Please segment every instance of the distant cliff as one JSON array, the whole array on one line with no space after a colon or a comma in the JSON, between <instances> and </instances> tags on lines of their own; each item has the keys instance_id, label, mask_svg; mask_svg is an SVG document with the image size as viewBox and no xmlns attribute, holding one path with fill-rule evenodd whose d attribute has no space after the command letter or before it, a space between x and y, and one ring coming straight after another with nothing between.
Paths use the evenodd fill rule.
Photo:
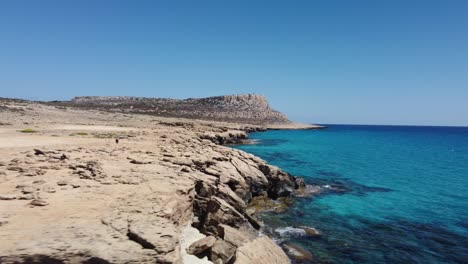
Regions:
<instances>
[{"instance_id":1,"label":"distant cliff","mask_svg":"<svg viewBox=\"0 0 468 264\"><path fill-rule=\"evenodd\" d=\"M232 122L237 122L257 124L286 123L290 123L287 116L271 108L266 97L262 95L248 94L236 95L220 96L204 98L191 98L182 100L176 99L135 97L115 96L94 96L76 97L69 101L60 103L75 106L102 110L122 112L152 114L160 116L192 118Z\"/></svg>"}]
</instances>

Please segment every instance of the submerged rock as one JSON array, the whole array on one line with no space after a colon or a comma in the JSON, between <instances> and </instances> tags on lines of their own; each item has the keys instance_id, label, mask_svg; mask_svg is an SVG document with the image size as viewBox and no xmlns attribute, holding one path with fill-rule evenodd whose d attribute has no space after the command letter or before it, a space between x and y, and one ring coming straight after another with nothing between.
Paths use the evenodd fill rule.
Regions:
<instances>
[{"instance_id":1,"label":"submerged rock","mask_svg":"<svg viewBox=\"0 0 468 264\"><path fill-rule=\"evenodd\" d=\"M284 244L283 246L288 254L290 256L294 259L300 261L312 261L314 258L312 254L312 253L301 247L295 244Z\"/></svg>"},{"instance_id":2,"label":"submerged rock","mask_svg":"<svg viewBox=\"0 0 468 264\"><path fill-rule=\"evenodd\" d=\"M305 231L307 235L314 237L321 237L322 235L322 233L318 230L312 227L303 226L299 227Z\"/></svg>"}]
</instances>

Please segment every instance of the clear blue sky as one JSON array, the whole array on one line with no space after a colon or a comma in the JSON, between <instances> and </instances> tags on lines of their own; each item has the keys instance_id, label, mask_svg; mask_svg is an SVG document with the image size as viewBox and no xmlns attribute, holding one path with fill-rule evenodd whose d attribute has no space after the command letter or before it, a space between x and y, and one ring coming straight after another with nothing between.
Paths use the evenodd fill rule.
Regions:
<instances>
[{"instance_id":1,"label":"clear blue sky","mask_svg":"<svg viewBox=\"0 0 468 264\"><path fill-rule=\"evenodd\" d=\"M112 1L83 0L30 1L15 0L0 2L0 96L45 100L66 99L78 95L124 95L183 98L242 93L255 93L267 95L273 107L284 112L296 121L325 123L468 125L468 1L398 1L353 0L293 1Z\"/></svg>"}]
</instances>

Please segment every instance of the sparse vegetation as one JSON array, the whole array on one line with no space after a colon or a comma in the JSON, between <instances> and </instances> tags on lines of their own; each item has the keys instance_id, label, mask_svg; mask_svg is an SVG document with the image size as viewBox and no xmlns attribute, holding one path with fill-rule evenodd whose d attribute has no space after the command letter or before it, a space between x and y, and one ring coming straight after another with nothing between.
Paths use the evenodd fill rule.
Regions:
<instances>
[{"instance_id":1,"label":"sparse vegetation","mask_svg":"<svg viewBox=\"0 0 468 264\"><path fill-rule=\"evenodd\" d=\"M86 132L76 132L78 133L73 133L69 135L71 136L85 136L90 135Z\"/></svg>"},{"instance_id":2,"label":"sparse vegetation","mask_svg":"<svg viewBox=\"0 0 468 264\"><path fill-rule=\"evenodd\" d=\"M94 137L97 138L102 138L104 139L109 138L115 138L117 135L113 133L98 133L94 134Z\"/></svg>"},{"instance_id":3,"label":"sparse vegetation","mask_svg":"<svg viewBox=\"0 0 468 264\"><path fill-rule=\"evenodd\" d=\"M25 133L37 133L38 131L31 128L27 128L22 130L21 130L18 132Z\"/></svg>"}]
</instances>

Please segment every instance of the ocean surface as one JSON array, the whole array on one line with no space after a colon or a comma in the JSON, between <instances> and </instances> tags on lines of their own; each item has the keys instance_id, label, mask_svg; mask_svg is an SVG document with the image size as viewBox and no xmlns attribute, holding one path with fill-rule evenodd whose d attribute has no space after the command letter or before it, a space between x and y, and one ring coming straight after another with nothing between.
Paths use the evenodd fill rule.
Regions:
<instances>
[{"instance_id":1,"label":"ocean surface","mask_svg":"<svg viewBox=\"0 0 468 264\"><path fill-rule=\"evenodd\" d=\"M258 140L257 144L236 146L235 147L256 155L294 175L304 177L307 183L320 185L323 191L320 195L308 198L297 198L294 204L284 213L266 213L260 216L268 227L267 232L280 242L298 245L312 253L315 259L296 263L468 263L468 127L367 126L347 125L331 125L325 130L271 131L251 134L249 138ZM315 238L306 235L296 228L302 226L314 227L323 233L323 237Z\"/></svg>"}]
</instances>

